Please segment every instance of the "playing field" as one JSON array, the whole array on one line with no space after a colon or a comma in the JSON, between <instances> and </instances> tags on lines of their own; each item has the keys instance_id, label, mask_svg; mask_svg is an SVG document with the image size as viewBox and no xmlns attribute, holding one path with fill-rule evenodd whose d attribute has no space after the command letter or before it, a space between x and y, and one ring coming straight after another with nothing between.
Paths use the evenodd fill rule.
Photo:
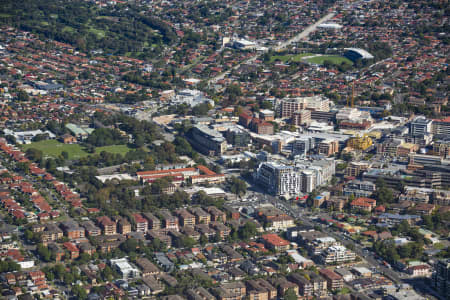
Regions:
<instances>
[{"instance_id":1,"label":"playing field","mask_svg":"<svg viewBox=\"0 0 450 300\"><path fill-rule=\"evenodd\" d=\"M326 61L327 60L334 64L339 65L344 62L349 63L347 64L353 65L353 62L350 60L342 56L336 55L319 55L321 56L316 56L305 59L307 61L311 63L323 65L325 60Z\"/></svg>"},{"instance_id":2,"label":"playing field","mask_svg":"<svg viewBox=\"0 0 450 300\"><path fill-rule=\"evenodd\" d=\"M36 142L22 146L23 152L30 148L34 148L42 151L44 156L57 157L64 151L68 152L68 157L70 160L88 156L89 154L84 148L77 144L64 144L56 140L47 140L43 141ZM104 151L116 154L117 153L124 155L131 149L124 145L114 145L112 146L97 147L95 150L95 153L100 153Z\"/></svg>"},{"instance_id":3,"label":"playing field","mask_svg":"<svg viewBox=\"0 0 450 300\"><path fill-rule=\"evenodd\" d=\"M270 58L270 62L278 61L287 62L291 61L296 62L297 62L301 61L303 57L315 55L316 54L310 53L301 53L303 54L299 54L293 55L294 54L279 55L275 55Z\"/></svg>"}]
</instances>

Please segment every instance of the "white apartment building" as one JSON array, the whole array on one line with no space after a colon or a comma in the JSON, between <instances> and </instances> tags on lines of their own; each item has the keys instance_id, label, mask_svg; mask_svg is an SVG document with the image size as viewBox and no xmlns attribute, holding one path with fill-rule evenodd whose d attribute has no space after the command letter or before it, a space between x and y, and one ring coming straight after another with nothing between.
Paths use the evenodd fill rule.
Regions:
<instances>
[{"instance_id":1,"label":"white apartment building","mask_svg":"<svg viewBox=\"0 0 450 300\"><path fill-rule=\"evenodd\" d=\"M324 250L319 257L322 263L329 264L336 263L340 263L354 261L356 258L356 254L348 249L341 245L334 245L336 246L331 246Z\"/></svg>"},{"instance_id":2,"label":"white apartment building","mask_svg":"<svg viewBox=\"0 0 450 300\"><path fill-rule=\"evenodd\" d=\"M281 114L282 118L288 117L292 117L295 112L306 109L317 111L323 111L328 112L330 109L330 103L329 99L325 97L320 95L315 95L317 96L307 97L285 98L281 100Z\"/></svg>"},{"instance_id":3,"label":"white apartment building","mask_svg":"<svg viewBox=\"0 0 450 300\"><path fill-rule=\"evenodd\" d=\"M122 276L123 279L136 278L139 274L139 270L131 265L126 258L122 258L118 259L111 259L110 262L111 266L115 268Z\"/></svg>"}]
</instances>

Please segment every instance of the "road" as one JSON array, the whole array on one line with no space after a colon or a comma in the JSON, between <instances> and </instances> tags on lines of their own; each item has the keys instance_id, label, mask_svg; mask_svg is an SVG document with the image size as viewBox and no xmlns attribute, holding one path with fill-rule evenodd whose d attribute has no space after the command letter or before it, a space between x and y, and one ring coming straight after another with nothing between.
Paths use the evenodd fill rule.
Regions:
<instances>
[{"instance_id":1,"label":"road","mask_svg":"<svg viewBox=\"0 0 450 300\"><path fill-rule=\"evenodd\" d=\"M386 267L374 257L372 252L364 250L360 245L342 233L333 231L319 223L313 220L305 214L305 209L301 208L295 204L292 204L282 199L269 195L265 194L261 188L256 186L252 186L258 194L261 193L260 198L270 203L279 208L281 207L285 212L295 219L301 220L304 225L313 227L319 225L322 231L339 241L340 241L347 245L349 244L353 245L353 251L360 257L365 259L367 263L373 267L397 284L402 283L402 279L399 273L392 269Z\"/></svg>"},{"instance_id":2,"label":"road","mask_svg":"<svg viewBox=\"0 0 450 300\"><path fill-rule=\"evenodd\" d=\"M331 19L335 16L335 12L331 12L326 15L313 24L304 29L304 30L295 36L279 45L271 47L272 50L278 51L283 49L292 44L297 42L306 37L317 29L318 25ZM243 64L248 64L254 61L259 58L263 54L258 54L236 65L229 70L222 73L210 79L207 83L214 83L222 79L232 71L237 69Z\"/></svg>"}]
</instances>

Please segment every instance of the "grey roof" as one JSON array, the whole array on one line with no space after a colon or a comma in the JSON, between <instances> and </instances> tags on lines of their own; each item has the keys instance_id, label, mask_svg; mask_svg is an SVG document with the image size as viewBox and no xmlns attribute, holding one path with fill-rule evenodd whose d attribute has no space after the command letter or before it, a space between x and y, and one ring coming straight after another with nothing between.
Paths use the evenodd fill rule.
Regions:
<instances>
[{"instance_id":1,"label":"grey roof","mask_svg":"<svg viewBox=\"0 0 450 300\"><path fill-rule=\"evenodd\" d=\"M379 218L383 218L394 219L403 220L416 219L421 217L417 215L406 215L394 214L388 213L384 213L380 215Z\"/></svg>"}]
</instances>

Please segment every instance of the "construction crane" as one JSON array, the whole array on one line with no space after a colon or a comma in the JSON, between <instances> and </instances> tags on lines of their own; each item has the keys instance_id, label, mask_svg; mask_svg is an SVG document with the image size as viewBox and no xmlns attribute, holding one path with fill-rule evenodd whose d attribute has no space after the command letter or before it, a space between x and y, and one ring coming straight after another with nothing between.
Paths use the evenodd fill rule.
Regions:
<instances>
[{"instance_id":1,"label":"construction crane","mask_svg":"<svg viewBox=\"0 0 450 300\"><path fill-rule=\"evenodd\" d=\"M349 101L351 99L351 107L353 108L354 106L354 90L355 84L353 80L352 87L352 91L351 98L349 99L348 97L347 100L347 105L345 106L350 107L349 105Z\"/></svg>"}]
</instances>

